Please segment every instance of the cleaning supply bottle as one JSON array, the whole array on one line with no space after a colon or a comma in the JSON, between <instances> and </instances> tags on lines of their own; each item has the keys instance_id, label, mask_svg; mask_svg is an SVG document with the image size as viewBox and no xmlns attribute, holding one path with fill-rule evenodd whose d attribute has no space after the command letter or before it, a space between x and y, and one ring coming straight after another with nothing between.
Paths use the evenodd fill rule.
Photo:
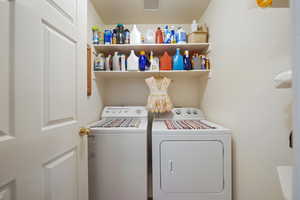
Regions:
<instances>
[{"instance_id":1,"label":"cleaning supply bottle","mask_svg":"<svg viewBox=\"0 0 300 200\"><path fill-rule=\"evenodd\" d=\"M141 32L138 30L136 25L134 23L133 28L130 35L130 44L141 44Z\"/></svg>"},{"instance_id":2,"label":"cleaning supply bottle","mask_svg":"<svg viewBox=\"0 0 300 200\"><path fill-rule=\"evenodd\" d=\"M172 57L170 56L169 55L166 50L163 55L163 56L160 57L160 70L172 70Z\"/></svg>"},{"instance_id":3,"label":"cleaning supply bottle","mask_svg":"<svg viewBox=\"0 0 300 200\"><path fill-rule=\"evenodd\" d=\"M113 29L112 38L112 44L117 44L117 30L115 29Z\"/></svg>"},{"instance_id":4,"label":"cleaning supply bottle","mask_svg":"<svg viewBox=\"0 0 300 200\"><path fill-rule=\"evenodd\" d=\"M141 51L140 53L139 62L139 70L141 71L145 71L147 67L147 59L145 55L145 51Z\"/></svg>"},{"instance_id":5,"label":"cleaning supply bottle","mask_svg":"<svg viewBox=\"0 0 300 200\"><path fill-rule=\"evenodd\" d=\"M150 44L156 43L155 42L155 35L157 35L153 33L155 32L151 29L148 29L146 33L145 42L145 43Z\"/></svg>"},{"instance_id":6,"label":"cleaning supply bottle","mask_svg":"<svg viewBox=\"0 0 300 200\"><path fill-rule=\"evenodd\" d=\"M155 34L155 43L159 44L163 43L163 35L161 30L160 27L158 27Z\"/></svg>"},{"instance_id":7,"label":"cleaning supply bottle","mask_svg":"<svg viewBox=\"0 0 300 200\"><path fill-rule=\"evenodd\" d=\"M125 44L130 44L130 33L128 29L125 29L124 33L125 37Z\"/></svg>"},{"instance_id":8,"label":"cleaning supply bottle","mask_svg":"<svg viewBox=\"0 0 300 200\"><path fill-rule=\"evenodd\" d=\"M198 30L198 25L196 21L197 20L193 20L191 26L191 32L197 32Z\"/></svg>"},{"instance_id":9,"label":"cleaning supply bottle","mask_svg":"<svg viewBox=\"0 0 300 200\"><path fill-rule=\"evenodd\" d=\"M99 44L99 34L98 36L99 27L98 26L94 26L92 27L93 37L92 38L93 44Z\"/></svg>"},{"instance_id":10,"label":"cleaning supply bottle","mask_svg":"<svg viewBox=\"0 0 300 200\"><path fill-rule=\"evenodd\" d=\"M125 54L122 54L120 57L121 63L121 67L120 65L121 71L126 71L126 58Z\"/></svg>"},{"instance_id":11,"label":"cleaning supply bottle","mask_svg":"<svg viewBox=\"0 0 300 200\"><path fill-rule=\"evenodd\" d=\"M99 40L99 44L103 44L104 42L104 33L99 27L98 36Z\"/></svg>"},{"instance_id":12,"label":"cleaning supply bottle","mask_svg":"<svg viewBox=\"0 0 300 200\"><path fill-rule=\"evenodd\" d=\"M201 70L206 70L206 57L207 56L203 55L201 57Z\"/></svg>"},{"instance_id":13,"label":"cleaning supply bottle","mask_svg":"<svg viewBox=\"0 0 300 200\"><path fill-rule=\"evenodd\" d=\"M110 54L106 57L105 62L105 67L106 71L111 71L111 55Z\"/></svg>"},{"instance_id":14,"label":"cleaning supply bottle","mask_svg":"<svg viewBox=\"0 0 300 200\"><path fill-rule=\"evenodd\" d=\"M174 26L171 26L170 33L170 39L172 44L176 44L176 35Z\"/></svg>"},{"instance_id":15,"label":"cleaning supply bottle","mask_svg":"<svg viewBox=\"0 0 300 200\"><path fill-rule=\"evenodd\" d=\"M119 52L115 52L114 56L113 57L112 63L113 67L113 71L120 71L121 70L120 61L120 57L118 53Z\"/></svg>"},{"instance_id":16,"label":"cleaning supply bottle","mask_svg":"<svg viewBox=\"0 0 300 200\"><path fill-rule=\"evenodd\" d=\"M139 69L139 58L135 55L134 50L131 50L131 52L128 58L127 59L127 71L138 71Z\"/></svg>"},{"instance_id":17,"label":"cleaning supply bottle","mask_svg":"<svg viewBox=\"0 0 300 200\"><path fill-rule=\"evenodd\" d=\"M190 59L188 50L186 50L184 54L183 60L184 64L184 70L191 70L192 68L191 60Z\"/></svg>"},{"instance_id":18,"label":"cleaning supply bottle","mask_svg":"<svg viewBox=\"0 0 300 200\"><path fill-rule=\"evenodd\" d=\"M151 51L150 56L150 71L159 71L159 61L157 61L157 58L156 60L153 54L153 51Z\"/></svg>"},{"instance_id":19,"label":"cleaning supply bottle","mask_svg":"<svg viewBox=\"0 0 300 200\"><path fill-rule=\"evenodd\" d=\"M124 25L122 24L118 24L117 27L117 44L125 44L125 40L124 29Z\"/></svg>"},{"instance_id":20,"label":"cleaning supply bottle","mask_svg":"<svg viewBox=\"0 0 300 200\"><path fill-rule=\"evenodd\" d=\"M201 58L197 53L193 55L192 60L192 66L194 70L200 70L201 68Z\"/></svg>"},{"instance_id":21,"label":"cleaning supply bottle","mask_svg":"<svg viewBox=\"0 0 300 200\"><path fill-rule=\"evenodd\" d=\"M181 44L185 44L187 40L187 38L185 30L181 27L179 27L177 32L176 35L176 39L177 43Z\"/></svg>"},{"instance_id":22,"label":"cleaning supply bottle","mask_svg":"<svg viewBox=\"0 0 300 200\"><path fill-rule=\"evenodd\" d=\"M105 30L104 35L104 44L108 45L112 43L112 34L111 30Z\"/></svg>"},{"instance_id":23,"label":"cleaning supply bottle","mask_svg":"<svg viewBox=\"0 0 300 200\"><path fill-rule=\"evenodd\" d=\"M176 53L173 57L173 70L184 70L184 66L183 57L180 53L180 49L178 47L176 50Z\"/></svg>"},{"instance_id":24,"label":"cleaning supply bottle","mask_svg":"<svg viewBox=\"0 0 300 200\"><path fill-rule=\"evenodd\" d=\"M164 43L167 43L165 44L170 43L171 43L171 32L168 27L168 25L166 25L164 29Z\"/></svg>"}]
</instances>

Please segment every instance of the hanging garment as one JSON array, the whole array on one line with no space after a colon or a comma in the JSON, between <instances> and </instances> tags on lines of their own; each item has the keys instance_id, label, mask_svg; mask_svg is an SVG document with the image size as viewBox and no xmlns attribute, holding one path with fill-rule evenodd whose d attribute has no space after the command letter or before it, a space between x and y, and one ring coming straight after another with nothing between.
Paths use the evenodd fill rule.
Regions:
<instances>
[{"instance_id":1,"label":"hanging garment","mask_svg":"<svg viewBox=\"0 0 300 200\"><path fill-rule=\"evenodd\" d=\"M172 80L166 77L160 78L150 77L145 80L150 90L150 94L148 98L148 101L147 108L150 112L157 113L162 113L171 111L173 107L173 105L170 98L167 93L167 90Z\"/></svg>"}]
</instances>

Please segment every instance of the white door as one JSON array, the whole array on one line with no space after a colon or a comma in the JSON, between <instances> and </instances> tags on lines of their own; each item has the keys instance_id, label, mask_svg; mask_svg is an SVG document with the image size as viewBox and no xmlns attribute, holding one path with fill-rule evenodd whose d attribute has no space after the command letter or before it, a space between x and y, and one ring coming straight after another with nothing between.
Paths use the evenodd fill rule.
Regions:
<instances>
[{"instance_id":1,"label":"white door","mask_svg":"<svg viewBox=\"0 0 300 200\"><path fill-rule=\"evenodd\" d=\"M163 191L169 193L219 193L223 191L224 187L224 156L223 151L224 147L222 142L218 141L198 141L164 141L161 145L161 186Z\"/></svg>"},{"instance_id":2,"label":"white door","mask_svg":"<svg viewBox=\"0 0 300 200\"><path fill-rule=\"evenodd\" d=\"M84 68L86 59L85 46L86 0L0 0L0 109L0 200L87 200L88 196L87 189L87 166L86 137L80 137L78 134L82 119L82 112L79 108L84 98Z\"/></svg>"}]
</instances>

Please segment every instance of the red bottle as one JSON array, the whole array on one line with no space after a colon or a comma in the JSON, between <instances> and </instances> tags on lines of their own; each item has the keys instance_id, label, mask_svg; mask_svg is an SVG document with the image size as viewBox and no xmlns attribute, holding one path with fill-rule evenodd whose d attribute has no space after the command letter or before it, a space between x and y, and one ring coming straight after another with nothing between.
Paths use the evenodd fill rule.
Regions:
<instances>
[{"instance_id":1,"label":"red bottle","mask_svg":"<svg viewBox=\"0 0 300 200\"><path fill-rule=\"evenodd\" d=\"M163 56L160 57L160 70L172 70L172 57L168 55L169 54L165 51L163 55Z\"/></svg>"},{"instance_id":2,"label":"red bottle","mask_svg":"<svg viewBox=\"0 0 300 200\"><path fill-rule=\"evenodd\" d=\"M163 43L163 35L161 30L160 27L158 27L156 32L155 35L155 41L158 45L159 44Z\"/></svg>"}]
</instances>

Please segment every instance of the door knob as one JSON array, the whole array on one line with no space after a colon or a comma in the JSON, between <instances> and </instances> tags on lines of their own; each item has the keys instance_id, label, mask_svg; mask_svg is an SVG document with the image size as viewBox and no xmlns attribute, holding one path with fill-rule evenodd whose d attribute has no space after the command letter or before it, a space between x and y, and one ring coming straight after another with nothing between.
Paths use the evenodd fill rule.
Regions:
<instances>
[{"instance_id":1,"label":"door knob","mask_svg":"<svg viewBox=\"0 0 300 200\"><path fill-rule=\"evenodd\" d=\"M86 136L90 135L91 132L89 128L86 128L82 127L81 129L80 127L79 134L81 136L85 136L86 134Z\"/></svg>"}]
</instances>

